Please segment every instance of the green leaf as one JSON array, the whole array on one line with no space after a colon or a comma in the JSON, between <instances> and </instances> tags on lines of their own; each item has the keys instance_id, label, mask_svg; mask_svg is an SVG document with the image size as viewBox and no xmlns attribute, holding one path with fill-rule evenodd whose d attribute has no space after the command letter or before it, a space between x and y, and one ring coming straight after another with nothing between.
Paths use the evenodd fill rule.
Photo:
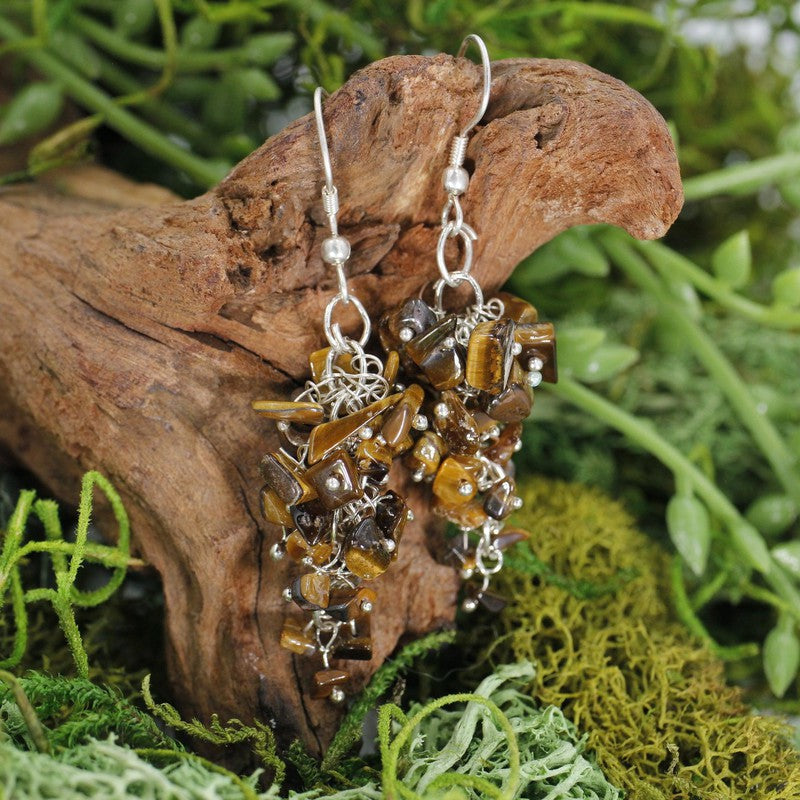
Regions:
<instances>
[{"instance_id":1,"label":"green leaf","mask_svg":"<svg viewBox=\"0 0 800 800\"><path fill-rule=\"evenodd\" d=\"M61 59L69 64L86 77L94 80L99 77L101 70L101 62L97 51L81 37L71 31L59 29L52 32L50 39L50 47Z\"/></svg>"},{"instance_id":2,"label":"green leaf","mask_svg":"<svg viewBox=\"0 0 800 800\"><path fill-rule=\"evenodd\" d=\"M667 529L674 544L683 559L696 575L702 575L706 567L711 540L710 519L704 504L693 495L676 495L669 501L666 511Z\"/></svg>"},{"instance_id":3,"label":"green leaf","mask_svg":"<svg viewBox=\"0 0 800 800\"><path fill-rule=\"evenodd\" d=\"M793 308L800 307L800 267L795 267L786 270L775 277L772 283L772 289L774 301L778 305Z\"/></svg>"},{"instance_id":4,"label":"green leaf","mask_svg":"<svg viewBox=\"0 0 800 800\"><path fill-rule=\"evenodd\" d=\"M63 102L63 94L60 86L56 83L34 82L25 87L8 103L0 125L0 145L9 145L38 133L50 126L59 116Z\"/></svg>"},{"instance_id":5,"label":"green leaf","mask_svg":"<svg viewBox=\"0 0 800 800\"><path fill-rule=\"evenodd\" d=\"M775 537L787 530L797 518L798 510L796 505L792 498L783 494L771 494L762 496L753 502L747 510L745 515L748 521L754 525L761 533L768 537Z\"/></svg>"},{"instance_id":6,"label":"green leaf","mask_svg":"<svg viewBox=\"0 0 800 800\"><path fill-rule=\"evenodd\" d=\"M693 285L687 281L671 276L664 276L664 280L670 293L675 300L682 305L691 319L698 322L702 316L702 305L698 295Z\"/></svg>"},{"instance_id":7,"label":"green leaf","mask_svg":"<svg viewBox=\"0 0 800 800\"><path fill-rule=\"evenodd\" d=\"M764 540L752 524L742 521L731 526L730 531L733 543L750 566L763 573L769 572L771 564L771 557Z\"/></svg>"},{"instance_id":8,"label":"green leaf","mask_svg":"<svg viewBox=\"0 0 800 800\"><path fill-rule=\"evenodd\" d=\"M737 289L746 285L750 278L752 263L752 257L749 233L745 229L730 237L717 247L712 256L712 269L719 280L732 288Z\"/></svg>"},{"instance_id":9,"label":"green leaf","mask_svg":"<svg viewBox=\"0 0 800 800\"><path fill-rule=\"evenodd\" d=\"M274 100L280 97L281 93L280 89L273 79L262 70L255 68L237 70L231 73L230 77L240 85L247 96L259 101L265 101Z\"/></svg>"},{"instance_id":10,"label":"green leaf","mask_svg":"<svg viewBox=\"0 0 800 800\"><path fill-rule=\"evenodd\" d=\"M294 35L290 33L273 33L250 36L243 47L243 52L248 63L264 66L274 63L277 59L293 46L295 39Z\"/></svg>"},{"instance_id":11,"label":"green leaf","mask_svg":"<svg viewBox=\"0 0 800 800\"><path fill-rule=\"evenodd\" d=\"M796 579L800 579L800 541L792 541L777 546L771 551L774 558L781 566L785 570Z\"/></svg>"},{"instance_id":12,"label":"green leaf","mask_svg":"<svg viewBox=\"0 0 800 800\"><path fill-rule=\"evenodd\" d=\"M197 15L188 20L181 28L180 39L182 47L187 50L209 50L214 48L220 36L221 27L218 23L206 18L201 15Z\"/></svg>"},{"instance_id":13,"label":"green leaf","mask_svg":"<svg viewBox=\"0 0 800 800\"><path fill-rule=\"evenodd\" d=\"M559 369L567 371L574 369L575 365L583 363L587 357L593 354L605 341L606 333L602 328L588 327L558 328L558 361Z\"/></svg>"},{"instance_id":14,"label":"green leaf","mask_svg":"<svg viewBox=\"0 0 800 800\"><path fill-rule=\"evenodd\" d=\"M639 352L634 348L619 344L604 344L591 353L582 358L573 359L572 370L575 377L583 382L592 383L607 380L613 377L629 367L639 359Z\"/></svg>"},{"instance_id":15,"label":"green leaf","mask_svg":"<svg viewBox=\"0 0 800 800\"><path fill-rule=\"evenodd\" d=\"M571 270L588 276L603 277L607 276L610 268L609 261L605 254L590 237L586 229L573 229L563 233L553 241L561 257Z\"/></svg>"},{"instance_id":16,"label":"green leaf","mask_svg":"<svg viewBox=\"0 0 800 800\"><path fill-rule=\"evenodd\" d=\"M240 83L234 79L234 73L230 73L220 80L214 83L205 99L203 106L203 122L216 133L226 133L241 130L244 126L245 116L247 108L246 97L244 89Z\"/></svg>"},{"instance_id":17,"label":"green leaf","mask_svg":"<svg viewBox=\"0 0 800 800\"><path fill-rule=\"evenodd\" d=\"M763 648L763 658L764 670L771 690L779 698L783 696L796 677L800 663L800 642L795 631L791 620L780 620L777 626L770 631L765 640Z\"/></svg>"},{"instance_id":18,"label":"green leaf","mask_svg":"<svg viewBox=\"0 0 800 800\"><path fill-rule=\"evenodd\" d=\"M128 37L134 37L148 30L152 24L155 17L155 5L154 0L117 0L113 7L113 19L116 30Z\"/></svg>"}]
</instances>

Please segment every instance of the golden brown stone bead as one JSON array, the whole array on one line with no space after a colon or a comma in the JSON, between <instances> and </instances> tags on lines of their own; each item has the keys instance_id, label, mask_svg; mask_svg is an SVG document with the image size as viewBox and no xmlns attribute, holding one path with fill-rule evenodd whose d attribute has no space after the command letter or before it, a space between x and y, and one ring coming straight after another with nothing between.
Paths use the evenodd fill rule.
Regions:
<instances>
[{"instance_id":1,"label":"golden brown stone bead","mask_svg":"<svg viewBox=\"0 0 800 800\"><path fill-rule=\"evenodd\" d=\"M501 465L505 465L519 448L523 427L522 422L514 422L506 425L502 430L497 440L491 445L485 449L484 454L488 459Z\"/></svg>"},{"instance_id":2,"label":"golden brown stone bead","mask_svg":"<svg viewBox=\"0 0 800 800\"><path fill-rule=\"evenodd\" d=\"M436 320L434 312L425 302L418 298L410 298L399 306L386 312L379 321L378 330L380 340L385 350L401 350L409 339L402 339L401 331L406 328L412 337L417 336L435 324Z\"/></svg>"},{"instance_id":3,"label":"golden brown stone bead","mask_svg":"<svg viewBox=\"0 0 800 800\"><path fill-rule=\"evenodd\" d=\"M503 478L492 486L486 493L484 499L484 508L488 515L497 520L503 520L514 510L512 503L516 487L512 478Z\"/></svg>"},{"instance_id":4,"label":"golden brown stone bead","mask_svg":"<svg viewBox=\"0 0 800 800\"><path fill-rule=\"evenodd\" d=\"M475 421L464 405L459 396L453 390L446 390L441 393L440 400L434 407L433 412L434 426L451 452L458 455L473 455L479 449L480 439Z\"/></svg>"},{"instance_id":5,"label":"golden brown stone bead","mask_svg":"<svg viewBox=\"0 0 800 800\"><path fill-rule=\"evenodd\" d=\"M502 318L483 322L475 326L470 336L467 351L465 376L468 384L474 388L497 395L507 385L514 357L512 349L514 344L514 322L508 318Z\"/></svg>"},{"instance_id":6,"label":"golden brown stone bead","mask_svg":"<svg viewBox=\"0 0 800 800\"><path fill-rule=\"evenodd\" d=\"M338 620L345 622L353 618L352 613L352 609L356 601L356 590L348 586L339 586L331 589L329 604L326 610L328 614Z\"/></svg>"},{"instance_id":7,"label":"golden brown stone bead","mask_svg":"<svg viewBox=\"0 0 800 800\"><path fill-rule=\"evenodd\" d=\"M507 600L495 594L487 592L483 592L478 597L478 602L491 613L498 613L504 609L507 604Z\"/></svg>"},{"instance_id":8,"label":"golden brown stone bead","mask_svg":"<svg viewBox=\"0 0 800 800\"><path fill-rule=\"evenodd\" d=\"M375 520L378 527L384 537L393 541L395 545L399 545L408 517L408 507L403 499L396 492L389 490L377 501L375 511ZM400 548L396 547L392 554L395 559Z\"/></svg>"},{"instance_id":9,"label":"golden brown stone bead","mask_svg":"<svg viewBox=\"0 0 800 800\"><path fill-rule=\"evenodd\" d=\"M315 425L324 421L324 409L320 404L311 402L303 402L279 400L260 400L251 402L252 408L258 413L268 418L303 424Z\"/></svg>"},{"instance_id":10,"label":"golden brown stone bead","mask_svg":"<svg viewBox=\"0 0 800 800\"><path fill-rule=\"evenodd\" d=\"M330 595L330 576L322 573L308 573L297 578L292 585L292 598L303 610L312 610L323 609L328 606Z\"/></svg>"},{"instance_id":11,"label":"golden brown stone bead","mask_svg":"<svg viewBox=\"0 0 800 800\"><path fill-rule=\"evenodd\" d=\"M292 515L287 506L280 498L275 491L265 486L260 490L260 503L262 516L269 522L286 527L293 527L293 520Z\"/></svg>"},{"instance_id":12,"label":"golden brown stone bead","mask_svg":"<svg viewBox=\"0 0 800 800\"><path fill-rule=\"evenodd\" d=\"M453 457L447 457L441 464L434 479L432 488L435 495L445 504L451 506L459 506L468 503L475 495L477 491L477 483L473 474L465 468L465 466Z\"/></svg>"},{"instance_id":13,"label":"golden brown stone bead","mask_svg":"<svg viewBox=\"0 0 800 800\"><path fill-rule=\"evenodd\" d=\"M267 484L286 505L294 505L312 499L315 495L315 491L306 479L301 467L285 453L281 450L268 454L262 459L260 467Z\"/></svg>"},{"instance_id":14,"label":"golden brown stone bead","mask_svg":"<svg viewBox=\"0 0 800 800\"><path fill-rule=\"evenodd\" d=\"M391 553L386 549L382 535L374 519L368 518L361 521L345 540L344 558L347 568L355 575L366 580L372 580L385 572L392 560Z\"/></svg>"},{"instance_id":15,"label":"golden brown stone bead","mask_svg":"<svg viewBox=\"0 0 800 800\"><path fill-rule=\"evenodd\" d=\"M390 350L386 356L384 367L383 376L389 385L392 386L395 382L398 374L400 363L399 353L395 350Z\"/></svg>"},{"instance_id":16,"label":"golden brown stone bead","mask_svg":"<svg viewBox=\"0 0 800 800\"><path fill-rule=\"evenodd\" d=\"M386 443L376 438L360 441L356 451L356 462L359 470L367 470L372 463L376 463L388 469L392 466L392 455Z\"/></svg>"},{"instance_id":17,"label":"golden brown stone bead","mask_svg":"<svg viewBox=\"0 0 800 800\"><path fill-rule=\"evenodd\" d=\"M309 548L309 554L313 563L318 566L324 564L330 560L333 550L332 545L328 542L320 542L320 543Z\"/></svg>"},{"instance_id":18,"label":"golden brown stone bead","mask_svg":"<svg viewBox=\"0 0 800 800\"><path fill-rule=\"evenodd\" d=\"M512 294L505 292L500 292L495 296L503 302L504 306L504 316L509 317L517 323L534 323L538 321L538 313L535 307L526 301Z\"/></svg>"},{"instance_id":19,"label":"golden brown stone bead","mask_svg":"<svg viewBox=\"0 0 800 800\"><path fill-rule=\"evenodd\" d=\"M396 404L403 395L399 392L381 399L348 416L319 425L312 429L308 443L308 461L312 465L341 445L344 441L377 418L382 413Z\"/></svg>"},{"instance_id":20,"label":"golden brown stone bead","mask_svg":"<svg viewBox=\"0 0 800 800\"><path fill-rule=\"evenodd\" d=\"M471 530L479 527L489 518L481 505L476 499L464 505L453 505L445 503L439 497L434 497L432 506L435 514L446 518L463 529Z\"/></svg>"},{"instance_id":21,"label":"golden brown stone bead","mask_svg":"<svg viewBox=\"0 0 800 800\"><path fill-rule=\"evenodd\" d=\"M527 370L530 359L539 358L543 363L541 370L542 380L552 383L557 383L557 364L555 331L552 323L536 323L516 326L515 341L523 348L519 356L519 363Z\"/></svg>"},{"instance_id":22,"label":"golden brown stone bead","mask_svg":"<svg viewBox=\"0 0 800 800\"><path fill-rule=\"evenodd\" d=\"M370 614L375 607L377 599L377 595L374 590L366 586L362 586L357 590L354 602L350 605L349 610L351 619L358 619Z\"/></svg>"},{"instance_id":23,"label":"golden brown stone bead","mask_svg":"<svg viewBox=\"0 0 800 800\"><path fill-rule=\"evenodd\" d=\"M505 550L522 541L526 540L531 536L528 532L521 529L513 528L515 529L506 529L494 539L494 543L497 548L501 550Z\"/></svg>"},{"instance_id":24,"label":"golden brown stone bead","mask_svg":"<svg viewBox=\"0 0 800 800\"><path fill-rule=\"evenodd\" d=\"M530 414L533 404L533 391L525 380L525 373L516 361L513 365L509 385L499 394L493 397L487 394L483 395L484 399L488 401L484 408L487 414L498 421L507 423L520 422Z\"/></svg>"},{"instance_id":25,"label":"golden brown stone bead","mask_svg":"<svg viewBox=\"0 0 800 800\"><path fill-rule=\"evenodd\" d=\"M314 488L320 501L327 509L332 510L340 507L361 497L363 493L355 463L345 449L338 449L308 469L306 477Z\"/></svg>"},{"instance_id":26,"label":"golden brown stone bead","mask_svg":"<svg viewBox=\"0 0 800 800\"><path fill-rule=\"evenodd\" d=\"M331 348L327 347L313 352L309 358L310 366L313 380L317 382L323 377L328 358ZM333 365L347 372L351 372L352 355L349 353L340 353L334 358Z\"/></svg>"},{"instance_id":27,"label":"golden brown stone bead","mask_svg":"<svg viewBox=\"0 0 800 800\"><path fill-rule=\"evenodd\" d=\"M475 422L478 432L481 437L493 435L499 435L500 429L498 422L490 417L484 412L480 410L472 410L471 413Z\"/></svg>"},{"instance_id":28,"label":"golden brown stone bead","mask_svg":"<svg viewBox=\"0 0 800 800\"><path fill-rule=\"evenodd\" d=\"M285 548L288 555L295 561L300 562L308 553L308 544L302 534L297 531L293 531L287 538L285 542Z\"/></svg>"},{"instance_id":29,"label":"golden brown stone bead","mask_svg":"<svg viewBox=\"0 0 800 800\"><path fill-rule=\"evenodd\" d=\"M414 444L414 440L411 434L408 434L403 440L396 445L390 448L393 457L396 457L406 452L412 448Z\"/></svg>"},{"instance_id":30,"label":"golden brown stone bead","mask_svg":"<svg viewBox=\"0 0 800 800\"><path fill-rule=\"evenodd\" d=\"M412 340L406 345L405 353L419 368L434 388L441 390L449 389L458 385L464 378L463 347L455 341L456 318L454 315L449 315L434 326Z\"/></svg>"},{"instance_id":31,"label":"golden brown stone bead","mask_svg":"<svg viewBox=\"0 0 800 800\"><path fill-rule=\"evenodd\" d=\"M426 431L416 442L412 450L406 457L405 463L413 473L417 473L420 479L434 475L439 466L442 456L446 449L444 442L440 436L432 431Z\"/></svg>"},{"instance_id":32,"label":"golden brown stone bead","mask_svg":"<svg viewBox=\"0 0 800 800\"><path fill-rule=\"evenodd\" d=\"M350 675L347 671L335 669L324 669L315 673L313 681L312 692L312 698L319 699L329 697L335 687L342 687L348 683L350 679Z\"/></svg>"},{"instance_id":33,"label":"golden brown stone bead","mask_svg":"<svg viewBox=\"0 0 800 800\"><path fill-rule=\"evenodd\" d=\"M372 639L368 636L358 636L338 639L333 648L332 656L334 659L351 660L370 660L372 657Z\"/></svg>"},{"instance_id":34,"label":"golden brown stone bead","mask_svg":"<svg viewBox=\"0 0 800 800\"><path fill-rule=\"evenodd\" d=\"M394 408L388 412L381 428L381 435L388 446L393 448L403 442L410 433L414 418L418 413L424 397L424 389L417 384L413 384L404 391L403 396Z\"/></svg>"},{"instance_id":35,"label":"golden brown stone bead","mask_svg":"<svg viewBox=\"0 0 800 800\"><path fill-rule=\"evenodd\" d=\"M284 624L280 638L280 646L290 651L301 655L308 656L313 655L316 649L315 643L296 621L287 619Z\"/></svg>"}]
</instances>

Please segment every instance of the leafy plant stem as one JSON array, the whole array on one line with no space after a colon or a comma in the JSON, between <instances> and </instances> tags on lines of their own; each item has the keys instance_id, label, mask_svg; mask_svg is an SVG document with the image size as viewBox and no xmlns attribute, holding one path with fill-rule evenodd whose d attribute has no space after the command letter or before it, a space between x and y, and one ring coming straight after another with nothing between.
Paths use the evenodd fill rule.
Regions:
<instances>
[{"instance_id":1,"label":"leafy plant stem","mask_svg":"<svg viewBox=\"0 0 800 800\"><path fill-rule=\"evenodd\" d=\"M652 272L647 264L633 249L626 234L609 230L600 234L600 240L611 257L626 274L657 301L662 311L669 311L671 323L692 348L695 356L714 378L744 425L750 432L787 494L800 506L800 478L796 470L796 460L770 421L761 413L741 378L710 337L688 316L680 305Z\"/></svg>"},{"instance_id":2,"label":"leafy plant stem","mask_svg":"<svg viewBox=\"0 0 800 800\"><path fill-rule=\"evenodd\" d=\"M121 107L112 99L48 52L41 50L25 50L19 55L45 75L60 82L66 91L75 101L88 108L103 115L109 126L143 150L181 170L202 187L208 187L218 182L223 175L218 165L198 157L175 144L168 138ZM0 14L0 36L11 42L23 40L24 34Z\"/></svg>"},{"instance_id":3,"label":"leafy plant stem","mask_svg":"<svg viewBox=\"0 0 800 800\"><path fill-rule=\"evenodd\" d=\"M10 687L14 701L19 709L32 740L38 752L43 753L49 753L51 748L44 729L34 709L21 684L13 674L4 670L0 670L0 678Z\"/></svg>"},{"instance_id":4,"label":"leafy plant stem","mask_svg":"<svg viewBox=\"0 0 800 800\"><path fill-rule=\"evenodd\" d=\"M694 201L725 193L744 194L754 192L766 184L784 182L800 174L800 153L787 153L730 166L687 179L683 183L685 200Z\"/></svg>"},{"instance_id":5,"label":"leafy plant stem","mask_svg":"<svg viewBox=\"0 0 800 800\"><path fill-rule=\"evenodd\" d=\"M635 417L569 377L560 377L557 384L542 384L547 391L575 405L604 423L618 430L630 440L657 458L675 474L684 476L691 481L696 492L719 519L729 525L745 524L745 520L736 508L711 480L706 476L670 443L663 438L653 426ZM792 609L793 616L800 621L800 592L775 561L771 560L770 567L763 576L773 589Z\"/></svg>"}]
</instances>

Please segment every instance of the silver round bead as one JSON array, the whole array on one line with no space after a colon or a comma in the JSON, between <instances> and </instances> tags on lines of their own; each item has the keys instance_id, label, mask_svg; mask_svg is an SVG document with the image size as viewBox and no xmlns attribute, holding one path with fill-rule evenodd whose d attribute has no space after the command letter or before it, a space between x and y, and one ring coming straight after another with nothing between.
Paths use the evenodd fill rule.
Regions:
<instances>
[{"instance_id":1,"label":"silver round bead","mask_svg":"<svg viewBox=\"0 0 800 800\"><path fill-rule=\"evenodd\" d=\"M515 342L512 346L512 353L515 357L516 356L520 355L522 351L522 346L519 342Z\"/></svg>"},{"instance_id":2,"label":"silver round bead","mask_svg":"<svg viewBox=\"0 0 800 800\"><path fill-rule=\"evenodd\" d=\"M371 439L374 433L373 429L369 426L364 426L366 427L361 428L358 433L359 437L363 440L367 440Z\"/></svg>"},{"instance_id":3,"label":"silver round bead","mask_svg":"<svg viewBox=\"0 0 800 800\"><path fill-rule=\"evenodd\" d=\"M461 570L460 575L463 580L469 580L474 574L474 569L469 567Z\"/></svg>"},{"instance_id":4,"label":"silver round bead","mask_svg":"<svg viewBox=\"0 0 800 800\"><path fill-rule=\"evenodd\" d=\"M513 498L511 502L512 508L518 511L524 505L522 498L517 496Z\"/></svg>"},{"instance_id":5,"label":"silver round bead","mask_svg":"<svg viewBox=\"0 0 800 800\"><path fill-rule=\"evenodd\" d=\"M514 449L513 447L514 452L519 452L522 448L523 445L521 440L517 440L514 445Z\"/></svg>"},{"instance_id":6,"label":"silver round bead","mask_svg":"<svg viewBox=\"0 0 800 800\"><path fill-rule=\"evenodd\" d=\"M425 431L428 427L428 421L427 417L423 414L416 414L412 421L412 427L416 430L421 431Z\"/></svg>"},{"instance_id":7,"label":"silver round bead","mask_svg":"<svg viewBox=\"0 0 800 800\"><path fill-rule=\"evenodd\" d=\"M343 703L345 699L345 692L341 688L337 686L332 689L330 696L330 700L337 705Z\"/></svg>"},{"instance_id":8,"label":"silver round bead","mask_svg":"<svg viewBox=\"0 0 800 800\"><path fill-rule=\"evenodd\" d=\"M329 476L325 481L325 488L332 492L339 490L341 487L341 483L340 479L334 476Z\"/></svg>"},{"instance_id":9,"label":"silver round bead","mask_svg":"<svg viewBox=\"0 0 800 800\"><path fill-rule=\"evenodd\" d=\"M321 252L323 261L329 264L343 263L349 258L351 251L351 246L347 239L339 235L326 238L322 243Z\"/></svg>"},{"instance_id":10,"label":"silver round bead","mask_svg":"<svg viewBox=\"0 0 800 800\"><path fill-rule=\"evenodd\" d=\"M415 333L413 329L409 327L404 327L400 329L398 334L399 338L402 342L408 342L414 338Z\"/></svg>"},{"instance_id":11,"label":"silver round bead","mask_svg":"<svg viewBox=\"0 0 800 800\"><path fill-rule=\"evenodd\" d=\"M462 603L462 608L465 612L470 613L474 612L478 606L478 601L473 598L465 598Z\"/></svg>"},{"instance_id":12,"label":"silver round bead","mask_svg":"<svg viewBox=\"0 0 800 800\"><path fill-rule=\"evenodd\" d=\"M396 549L397 545L393 540L387 539L384 544L386 549L389 553L393 553Z\"/></svg>"},{"instance_id":13,"label":"silver round bead","mask_svg":"<svg viewBox=\"0 0 800 800\"><path fill-rule=\"evenodd\" d=\"M417 470L412 473L411 477L413 481L417 483L421 482L425 478L425 474L423 470Z\"/></svg>"},{"instance_id":14,"label":"silver round bead","mask_svg":"<svg viewBox=\"0 0 800 800\"><path fill-rule=\"evenodd\" d=\"M528 370L533 371L541 371L544 365L544 363L542 359L538 357L532 357L528 362Z\"/></svg>"},{"instance_id":15,"label":"silver round bead","mask_svg":"<svg viewBox=\"0 0 800 800\"><path fill-rule=\"evenodd\" d=\"M444 170L443 177L443 186L448 193L454 195L461 195L467 190L470 178L468 172L463 167L457 166L449 166Z\"/></svg>"},{"instance_id":16,"label":"silver round bead","mask_svg":"<svg viewBox=\"0 0 800 800\"><path fill-rule=\"evenodd\" d=\"M407 516L407 522L411 522L415 519L415 515L412 509L408 508L406 516Z\"/></svg>"},{"instance_id":17,"label":"silver round bead","mask_svg":"<svg viewBox=\"0 0 800 800\"><path fill-rule=\"evenodd\" d=\"M449 411L447 405L442 402L437 404L434 408L434 412L435 416L441 418L445 418L449 415Z\"/></svg>"},{"instance_id":18,"label":"silver round bead","mask_svg":"<svg viewBox=\"0 0 800 800\"><path fill-rule=\"evenodd\" d=\"M284 558L285 552L283 548L279 543L276 543L271 546L270 551L270 557L275 561L279 561Z\"/></svg>"},{"instance_id":19,"label":"silver round bead","mask_svg":"<svg viewBox=\"0 0 800 800\"><path fill-rule=\"evenodd\" d=\"M541 384L542 380L542 373L538 371L532 371L526 374L526 381L531 388L536 388Z\"/></svg>"},{"instance_id":20,"label":"silver round bead","mask_svg":"<svg viewBox=\"0 0 800 800\"><path fill-rule=\"evenodd\" d=\"M441 344L445 348L451 348L455 347L456 341L454 337L446 337Z\"/></svg>"},{"instance_id":21,"label":"silver round bead","mask_svg":"<svg viewBox=\"0 0 800 800\"><path fill-rule=\"evenodd\" d=\"M363 613L368 614L372 612L373 608L373 604L370 600L366 600L361 603L360 608Z\"/></svg>"},{"instance_id":22,"label":"silver round bead","mask_svg":"<svg viewBox=\"0 0 800 800\"><path fill-rule=\"evenodd\" d=\"M282 597L285 602L289 603L293 601L292 591L291 587L286 587L282 592Z\"/></svg>"},{"instance_id":23,"label":"silver round bead","mask_svg":"<svg viewBox=\"0 0 800 800\"><path fill-rule=\"evenodd\" d=\"M459 494L466 497L472 495L472 485L468 482L464 482L459 485L458 490Z\"/></svg>"}]
</instances>

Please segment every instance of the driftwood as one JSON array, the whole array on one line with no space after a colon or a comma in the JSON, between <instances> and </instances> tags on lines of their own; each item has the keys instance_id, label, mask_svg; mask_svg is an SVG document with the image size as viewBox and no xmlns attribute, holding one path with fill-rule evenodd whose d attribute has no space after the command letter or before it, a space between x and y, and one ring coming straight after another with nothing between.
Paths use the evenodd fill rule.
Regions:
<instances>
[{"instance_id":1,"label":"driftwood","mask_svg":"<svg viewBox=\"0 0 800 800\"><path fill-rule=\"evenodd\" d=\"M307 666L276 645L285 606L279 595L292 567L267 557L278 532L258 518L258 458L275 444L273 426L250 411L251 399L286 395L305 377L307 354L322 345L321 314L335 280L318 255L325 228L319 196L321 170L313 120L304 116L243 161L220 185L196 199L182 203L161 190L138 186L91 166L40 184L0 192L0 442L57 494L74 499L80 473L98 468L118 486L131 514L136 548L161 574L165 590L170 675L185 712L273 720L284 738L299 734L315 751L323 748L340 712L306 695ZM583 65L562 61L516 60L495 63L490 107L467 152L473 178L465 201L466 217L479 232L474 273L488 290L500 285L520 259L567 227L592 222L613 223L644 239L663 235L680 210L682 195L675 153L664 121L642 97L620 82ZM375 315L436 275L434 250L443 195L440 178L452 135L472 115L478 100L479 68L466 60L406 56L382 60L354 75L325 105L335 175L342 203L340 226L353 245L353 289ZM380 600L373 619L376 656L357 673L361 684L404 636L413 636L453 620L457 580L451 569L435 564L426 545L424 501L416 499L417 523L406 533L399 562L376 584Z\"/></svg>"}]
</instances>

